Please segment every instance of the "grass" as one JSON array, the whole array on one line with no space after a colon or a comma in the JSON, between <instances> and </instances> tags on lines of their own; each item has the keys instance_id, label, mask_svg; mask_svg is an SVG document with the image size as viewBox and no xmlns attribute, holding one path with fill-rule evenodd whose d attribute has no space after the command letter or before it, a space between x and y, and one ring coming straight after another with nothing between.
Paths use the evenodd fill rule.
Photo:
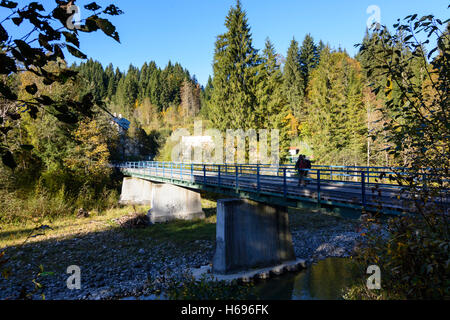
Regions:
<instances>
[{"instance_id":1,"label":"grass","mask_svg":"<svg viewBox=\"0 0 450 320\"><path fill-rule=\"evenodd\" d=\"M202 204L207 216L205 220L183 221L175 221L168 223L151 225L145 228L129 229L121 228L114 220L133 213L147 213L149 207L142 206L138 207L127 206L108 210L102 213L93 213L90 217L78 219L73 215L69 217L62 217L35 222L3 224L0 228L0 253L4 250L11 263L7 266L13 273L16 280L30 281L41 264L48 271L64 274L68 264L92 268L99 266L114 268L114 272L122 270L129 270L136 261L144 265L148 261L163 261L180 255L184 256L196 253L205 248L210 248L215 238L215 201L202 200ZM40 230L35 230L36 226L47 225L52 229ZM35 237L28 237L34 230ZM32 270L25 267L31 266ZM144 249L144 253L139 252Z\"/></svg>"},{"instance_id":2,"label":"grass","mask_svg":"<svg viewBox=\"0 0 450 320\"><path fill-rule=\"evenodd\" d=\"M216 199L205 194L202 199L202 206L207 219L188 221L179 220L168 223L157 224L141 229L122 229L113 220L134 212L146 213L150 207L142 206L133 207L128 206L111 209L101 213L92 212L90 218L77 219L74 215L52 219L46 219L24 223L13 223L0 226L0 249L19 245L23 243L34 229L42 225L47 225L52 228L44 232L38 231L33 233L39 235L28 239L27 243L32 243L81 237L90 234L113 230L124 233L128 236L143 241L150 239L157 242L164 242L168 241L178 245L186 244L198 240L215 240L216 222ZM297 209L289 208L289 216L291 227L295 229L300 228L315 230L338 224L342 222L359 224L357 220L352 221L318 210Z\"/></svg>"},{"instance_id":3,"label":"grass","mask_svg":"<svg viewBox=\"0 0 450 320\"><path fill-rule=\"evenodd\" d=\"M149 210L149 207L141 206L134 207L128 206L111 209L101 213L93 212L89 218L81 219L77 219L74 215L67 217L62 217L55 219L44 219L37 221L30 221L26 223L13 223L0 226L0 248L15 246L22 244L26 239L28 243L41 242L51 240L59 240L84 236L92 233L96 233L113 230L120 232L125 232L134 237L141 240L148 239L159 241L171 241L178 244L198 240L214 240L215 236L215 228L216 218L215 216L216 206L214 201L203 199L201 203L207 217L205 220L181 221L176 221L169 223L161 224L157 224L144 229L139 229L121 230L119 226L113 220L134 212L145 213ZM42 225L46 225L52 228L42 232L39 230L32 233L39 236L27 239L34 229Z\"/></svg>"}]
</instances>

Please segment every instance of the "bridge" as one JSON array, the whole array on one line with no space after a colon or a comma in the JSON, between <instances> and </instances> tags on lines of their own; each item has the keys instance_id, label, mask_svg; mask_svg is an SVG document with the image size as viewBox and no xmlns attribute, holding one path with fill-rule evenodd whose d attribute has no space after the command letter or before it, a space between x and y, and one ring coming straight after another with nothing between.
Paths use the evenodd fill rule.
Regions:
<instances>
[{"instance_id":1,"label":"bridge","mask_svg":"<svg viewBox=\"0 0 450 320\"><path fill-rule=\"evenodd\" d=\"M212 192L229 196L252 200L262 203L294 207L309 207L313 206L324 207L343 212L353 210L360 213L360 210L381 212L387 214L397 214L409 211L414 204L414 196L400 191L402 187L395 183L391 177L398 173L400 168L404 175L409 175L408 169L402 168L343 166L327 166L315 165L308 171L307 186L298 186L298 175L293 164L276 166L259 164L190 164L170 162L126 162L118 165L124 175L155 182L166 183L195 190ZM448 195L446 191L443 198L448 206ZM426 173L422 178L426 181Z\"/></svg>"},{"instance_id":2,"label":"bridge","mask_svg":"<svg viewBox=\"0 0 450 320\"><path fill-rule=\"evenodd\" d=\"M399 168L363 167L315 166L308 170L307 186L298 186L299 178L293 165L206 164L163 162L126 162L117 165L125 176L122 188L121 201L134 203L143 201L151 205L149 216L151 223L165 222L176 219L190 220L204 217L201 202L200 190L224 195L224 199L217 200L216 233L216 249L212 265L213 274L228 275L245 270L266 267L274 267L278 270L285 269L287 262L291 267L299 264L296 259L289 227L289 216L287 207L303 208L324 207L345 216L359 217L363 211L374 211L386 214L398 214L410 211L413 207L416 200L414 195L403 191L390 177L397 174L413 177L408 170ZM430 178L425 171L419 179L420 187L426 188ZM440 204L448 208L448 193L445 189L439 197Z\"/></svg>"}]
</instances>

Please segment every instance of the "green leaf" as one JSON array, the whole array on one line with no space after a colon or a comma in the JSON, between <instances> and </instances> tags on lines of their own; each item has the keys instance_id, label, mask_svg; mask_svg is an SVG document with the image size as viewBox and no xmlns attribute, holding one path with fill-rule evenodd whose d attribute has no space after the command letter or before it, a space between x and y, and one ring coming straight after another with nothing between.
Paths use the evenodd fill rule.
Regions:
<instances>
[{"instance_id":1,"label":"green leaf","mask_svg":"<svg viewBox=\"0 0 450 320\"><path fill-rule=\"evenodd\" d=\"M103 13L114 16L123 14L123 11L118 8L118 7L112 4L111 3L103 12Z\"/></svg>"},{"instance_id":2,"label":"green leaf","mask_svg":"<svg viewBox=\"0 0 450 320\"><path fill-rule=\"evenodd\" d=\"M5 54L4 53L0 53L0 74L2 74L9 75L10 73L14 73L18 70L17 69L14 59L13 59Z\"/></svg>"},{"instance_id":3,"label":"green leaf","mask_svg":"<svg viewBox=\"0 0 450 320\"><path fill-rule=\"evenodd\" d=\"M53 104L54 102L51 98L45 95L41 95L41 96L36 98L37 101L43 105L44 105L48 106Z\"/></svg>"},{"instance_id":4,"label":"green leaf","mask_svg":"<svg viewBox=\"0 0 450 320\"><path fill-rule=\"evenodd\" d=\"M81 59L87 59L87 56L79 50L76 48L69 45L66 45L66 47L71 55L72 55Z\"/></svg>"},{"instance_id":5,"label":"green leaf","mask_svg":"<svg viewBox=\"0 0 450 320\"><path fill-rule=\"evenodd\" d=\"M17 100L17 98L18 98L16 94L12 92L11 88L5 84L1 81L0 82L0 96L2 96L6 99L9 100Z\"/></svg>"},{"instance_id":6,"label":"green leaf","mask_svg":"<svg viewBox=\"0 0 450 320\"><path fill-rule=\"evenodd\" d=\"M102 6L100 6L94 2L93 2L89 4L84 6L85 9L92 11L96 11L102 8L100 7Z\"/></svg>"},{"instance_id":7,"label":"green leaf","mask_svg":"<svg viewBox=\"0 0 450 320\"><path fill-rule=\"evenodd\" d=\"M3 164L14 170L17 166L17 165L12 154L8 149L2 156L2 160Z\"/></svg>"},{"instance_id":8,"label":"green leaf","mask_svg":"<svg viewBox=\"0 0 450 320\"><path fill-rule=\"evenodd\" d=\"M67 32L66 31L62 33L65 37L66 41L67 42L74 44L77 47L79 48L80 44L79 40L75 33Z\"/></svg>"},{"instance_id":9,"label":"green leaf","mask_svg":"<svg viewBox=\"0 0 450 320\"><path fill-rule=\"evenodd\" d=\"M8 38L8 34L7 32L1 24L0 25L0 42L3 42L7 40Z\"/></svg>"},{"instance_id":10,"label":"green leaf","mask_svg":"<svg viewBox=\"0 0 450 320\"><path fill-rule=\"evenodd\" d=\"M19 25L23 22L23 18L21 17L16 17L12 18L13 23L17 25L17 26L21 26Z\"/></svg>"},{"instance_id":11,"label":"green leaf","mask_svg":"<svg viewBox=\"0 0 450 320\"><path fill-rule=\"evenodd\" d=\"M111 37L120 43L119 35L118 34L116 30L116 27L109 21L107 19L97 18L96 21L97 25L106 35Z\"/></svg>"},{"instance_id":12,"label":"green leaf","mask_svg":"<svg viewBox=\"0 0 450 320\"><path fill-rule=\"evenodd\" d=\"M5 0L1 0L0 5L1 7L5 7L11 9L12 9L16 8L18 4L16 2Z\"/></svg>"}]
</instances>

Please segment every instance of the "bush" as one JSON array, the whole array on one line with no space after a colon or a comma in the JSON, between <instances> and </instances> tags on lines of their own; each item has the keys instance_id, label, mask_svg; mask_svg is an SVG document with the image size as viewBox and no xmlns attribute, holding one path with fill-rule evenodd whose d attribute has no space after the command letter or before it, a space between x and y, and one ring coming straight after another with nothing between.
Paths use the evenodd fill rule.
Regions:
<instances>
[{"instance_id":1,"label":"bush","mask_svg":"<svg viewBox=\"0 0 450 320\"><path fill-rule=\"evenodd\" d=\"M429 212L425 218L419 215L409 215L390 219L388 223L387 236L383 236L377 221L369 220L364 226L369 231L365 234L366 240L357 259L362 266L377 265L381 268L382 284L382 291L378 292L365 289L365 283L352 288L347 292L347 298L356 299L446 299L450 298L450 266L448 232L448 216Z\"/></svg>"},{"instance_id":2,"label":"bush","mask_svg":"<svg viewBox=\"0 0 450 320\"><path fill-rule=\"evenodd\" d=\"M4 224L11 223L18 223L31 220L30 219L37 221L46 218L52 219L63 216L72 211L72 205L66 198L64 189L61 189L59 193L55 195L52 195L47 192L41 191L40 192L29 196L23 199L19 197L17 193L12 193L4 192L0 193L0 222Z\"/></svg>"},{"instance_id":3,"label":"bush","mask_svg":"<svg viewBox=\"0 0 450 320\"><path fill-rule=\"evenodd\" d=\"M73 215L75 211L81 208L90 211L95 211L100 212L117 206L119 195L116 189L109 190L105 187L102 191L97 193L92 187L85 185L78 193L66 192L64 185L55 193L50 192L39 183L33 192L22 194L19 192L9 192L3 189L0 193L0 224L22 223L31 220L54 219Z\"/></svg>"}]
</instances>

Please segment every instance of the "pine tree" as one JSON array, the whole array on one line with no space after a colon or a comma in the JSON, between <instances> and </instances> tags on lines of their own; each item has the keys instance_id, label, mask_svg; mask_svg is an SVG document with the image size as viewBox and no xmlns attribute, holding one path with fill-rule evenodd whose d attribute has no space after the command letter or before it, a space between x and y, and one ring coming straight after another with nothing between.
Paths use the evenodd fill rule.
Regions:
<instances>
[{"instance_id":1,"label":"pine tree","mask_svg":"<svg viewBox=\"0 0 450 320\"><path fill-rule=\"evenodd\" d=\"M213 68L214 72L213 84L214 88L212 95L209 109L210 109L211 120L215 127L223 131L227 129L247 129L253 127L255 119L255 83L257 71L258 59L257 51L252 47L252 39L246 15L241 6L240 1L237 1L236 7L230 8L225 24L227 32L219 36L216 42Z\"/></svg>"}]
</instances>

